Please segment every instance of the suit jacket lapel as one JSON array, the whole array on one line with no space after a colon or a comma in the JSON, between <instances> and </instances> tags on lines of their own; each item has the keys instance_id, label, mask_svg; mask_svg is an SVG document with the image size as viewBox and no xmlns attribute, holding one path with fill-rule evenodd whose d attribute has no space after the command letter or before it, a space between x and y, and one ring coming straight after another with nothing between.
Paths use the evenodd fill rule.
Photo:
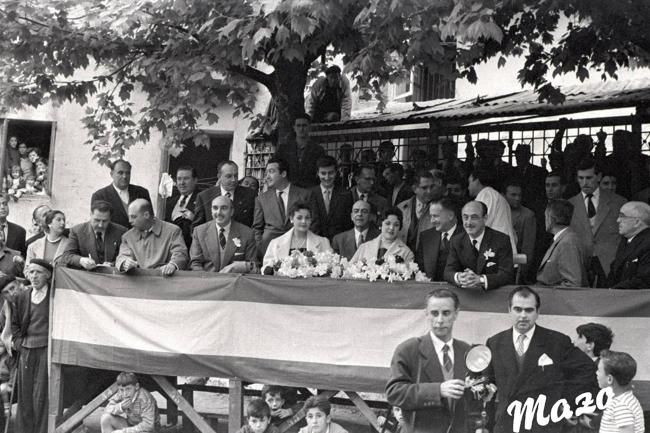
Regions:
<instances>
[{"instance_id":1,"label":"suit jacket lapel","mask_svg":"<svg viewBox=\"0 0 650 433\"><path fill-rule=\"evenodd\" d=\"M557 239L556 239L548 249L545 254L537 270L541 270L544 266L550 257L562 238L563 238L566 232L565 230Z\"/></svg>"},{"instance_id":2,"label":"suit jacket lapel","mask_svg":"<svg viewBox=\"0 0 650 433\"><path fill-rule=\"evenodd\" d=\"M423 358L421 372L420 383L434 381L437 372L440 372L440 378L442 378L442 369L431 338L430 334L426 334L420 338L420 343L419 347L422 358Z\"/></svg>"},{"instance_id":3,"label":"suit jacket lapel","mask_svg":"<svg viewBox=\"0 0 650 433\"><path fill-rule=\"evenodd\" d=\"M123 203L121 199L114 186L112 184L108 186L110 196L113 202L113 210L121 214L128 222L128 216ZM129 188L129 198L131 201L131 196L130 185Z\"/></svg>"},{"instance_id":4,"label":"suit jacket lapel","mask_svg":"<svg viewBox=\"0 0 650 433\"><path fill-rule=\"evenodd\" d=\"M226 245L221 262L225 265L224 266L230 263L234 255L236 248L232 239L234 238L241 237L238 229L233 222L231 225Z\"/></svg>"},{"instance_id":5,"label":"suit jacket lapel","mask_svg":"<svg viewBox=\"0 0 650 433\"><path fill-rule=\"evenodd\" d=\"M518 378L517 374L519 374L518 368L517 357L512 340L513 336L513 332L512 327L500 342L499 346L500 346L499 354L503 357L504 363L511 368L507 369L513 372L508 376L510 385L514 380ZM509 395L511 395L514 389L514 385L509 387L505 386L504 389L509 389Z\"/></svg>"},{"instance_id":6,"label":"suit jacket lapel","mask_svg":"<svg viewBox=\"0 0 650 433\"><path fill-rule=\"evenodd\" d=\"M216 225L216 223L211 223L207 228L206 245L209 252L213 259L212 261L215 267L216 271L220 270L221 259L220 254L218 236Z\"/></svg>"},{"instance_id":7,"label":"suit jacket lapel","mask_svg":"<svg viewBox=\"0 0 650 433\"><path fill-rule=\"evenodd\" d=\"M609 196L601 191L599 199L599 202L596 214L593 228L592 233L596 233L608 214L610 209L609 204Z\"/></svg>"},{"instance_id":8,"label":"suit jacket lapel","mask_svg":"<svg viewBox=\"0 0 650 433\"><path fill-rule=\"evenodd\" d=\"M491 235L490 231L486 227L483 238L480 245L478 253L476 269L476 274L482 274L485 266L486 261L484 253L490 248L491 239Z\"/></svg>"},{"instance_id":9,"label":"suit jacket lapel","mask_svg":"<svg viewBox=\"0 0 650 433\"><path fill-rule=\"evenodd\" d=\"M95 234L90 223L86 223L86 233L90 241L90 249L92 257L98 257L97 244ZM104 253L104 257L107 258L106 251L106 246L108 242L108 232L110 228L109 224L104 234L104 246L105 244Z\"/></svg>"}]
</instances>

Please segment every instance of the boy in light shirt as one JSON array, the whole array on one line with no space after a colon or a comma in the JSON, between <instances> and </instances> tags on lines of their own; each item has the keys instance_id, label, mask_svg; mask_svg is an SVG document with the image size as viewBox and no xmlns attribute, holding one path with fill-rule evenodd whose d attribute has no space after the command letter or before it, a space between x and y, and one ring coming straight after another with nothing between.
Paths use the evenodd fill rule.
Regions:
<instances>
[{"instance_id":1,"label":"boy in light shirt","mask_svg":"<svg viewBox=\"0 0 650 433\"><path fill-rule=\"evenodd\" d=\"M343 427L338 424L331 421L331 403L326 399L319 396L314 396L307 399L303 407L305 411L305 415L307 426L300 429L299 433L349 433Z\"/></svg>"}]
</instances>

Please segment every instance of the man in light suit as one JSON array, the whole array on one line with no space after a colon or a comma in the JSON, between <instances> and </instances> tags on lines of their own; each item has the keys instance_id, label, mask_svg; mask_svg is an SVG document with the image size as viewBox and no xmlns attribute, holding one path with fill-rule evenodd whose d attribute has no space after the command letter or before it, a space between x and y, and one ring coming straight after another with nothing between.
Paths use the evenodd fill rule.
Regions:
<instances>
[{"instance_id":1,"label":"man in light suit","mask_svg":"<svg viewBox=\"0 0 650 433\"><path fill-rule=\"evenodd\" d=\"M492 354L491 362L486 372L489 381L497 386L497 403L494 418L494 433L512 433L515 429L512 416L508 415L507 408L514 401L525 402L528 398L537 399L541 394L546 396L545 408L550 408L563 397L572 405L577 396L585 392L591 392L594 397L599 389L596 380L596 366L588 356L572 344L571 339L564 334L536 325L541 305L539 294L527 286L519 286L511 292L508 299L509 311L513 327L489 338L486 343ZM531 430L525 430L535 433L552 433L561 431L564 424L550 422L545 426L540 426L535 419ZM525 428L521 425L521 432Z\"/></svg>"},{"instance_id":2,"label":"man in light suit","mask_svg":"<svg viewBox=\"0 0 650 433\"><path fill-rule=\"evenodd\" d=\"M412 181L413 197L400 203L397 207L402 212L403 222L399 235L400 239L405 242L412 251L416 251L418 244L418 238L421 232L429 229L433 227L429 213L429 206L432 200L437 200L443 197L444 191L443 185L445 185L443 179L437 178L429 171L421 170L414 176Z\"/></svg>"},{"instance_id":3,"label":"man in light suit","mask_svg":"<svg viewBox=\"0 0 650 433\"><path fill-rule=\"evenodd\" d=\"M569 227L574 210L572 204L565 200L552 200L547 205L545 213L546 231L553 235L553 241L543 257L537 272L537 284L544 286L555 286L584 287L587 283L585 267L586 258L583 245L573 230Z\"/></svg>"},{"instance_id":4,"label":"man in light suit","mask_svg":"<svg viewBox=\"0 0 650 433\"><path fill-rule=\"evenodd\" d=\"M363 200L359 200L353 205L351 213L351 219L354 225L354 228L334 236L332 243L332 248L334 252L349 260L354 256L360 244L373 239L379 235L379 231L374 225L370 223L370 216L372 213L372 208L371 204Z\"/></svg>"},{"instance_id":5,"label":"man in light suit","mask_svg":"<svg viewBox=\"0 0 650 433\"><path fill-rule=\"evenodd\" d=\"M253 230L242 224L231 219L234 213L232 201L227 197L221 195L213 199L212 207L213 220L204 223L194 229L192 244L190 251L190 266L192 270L222 272L248 273L257 268L256 262L257 258L256 244Z\"/></svg>"},{"instance_id":6,"label":"man in light suit","mask_svg":"<svg viewBox=\"0 0 650 433\"><path fill-rule=\"evenodd\" d=\"M131 173L132 167L130 163L121 159L113 162L110 167L111 169L110 173L113 181L112 184L100 189L93 193L91 200L91 204L95 201L104 201L109 203L113 210L111 221L117 224L127 228L131 227L128 214L128 205L137 199L144 199L151 203L151 199L148 191L144 188L140 186L130 184Z\"/></svg>"},{"instance_id":7,"label":"man in light suit","mask_svg":"<svg viewBox=\"0 0 650 433\"><path fill-rule=\"evenodd\" d=\"M363 200L366 201L372 205L374 214L371 219L371 223L376 223L376 219L388 206L388 201L382 196L375 192L376 174L375 168L371 165L361 164L355 169L354 176L356 185L350 189L353 203L359 200Z\"/></svg>"},{"instance_id":8,"label":"man in light suit","mask_svg":"<svg viewBox=\"0 0 650 433\"><path fill-rule=\"evenodd\" d=\"M634 201L624 204L621 208L618 218L619 232L623 238L618 247L614 261L612 262L608 285L615 289L650 289L650 204Z\"/></svg>"},{"instance_id":9,"label":"man in light suit","mask_svg":"<svg viewBox=\"0 0 650 433\"><path fill-rule=\"evenodd\" d=\"M212 211L211 207L213 199L220 195L228 196L233 202L235 212L233 216L234 220L247 226L252 228L255 203L255 190L238 185L238 167L236 163L229 160L220 162L217 169L219 177L217 184L199 193L196 199L195 212L194 218L192 224L192 229L212 219Z\"/></svg>"},{"instance_id":10,"label":"man in light suit","mask_svg":"<svg viewBox=\"0 0 650 433\"><path fill-rule=\"evenodd\" d=\"M609 271L621 238L618 232L617 220L621 206L625 203L626 199L609 191L599 188L602 173L591 156L582 160L577 167L577 180L582 191L568 200L574 205L574 210L571 227L583 242L587 256L597 258L605 275L601 274L593 258L588 270L592 274L597 273L602 284L605 276Z\"/></svg>"},{"instance_id":11,"label":"man in light suit","mask_svg":"<svg viewBox=\"0 0 650 433\"><path fill-rule=\"evenodd\" d=\"M421 232L417 250L415 254L416 262L421 270L433 281L443 281L445 268L452 237L463 233L463 229L457 220L458 207L455 201L449 198L443 198L432 203L429 208L431 220L434 227Z\"/></svg>"},{"instance_id":12,"label":"man in light suit","mask_svg":"<svg viewBox=\"0 0 650 433\"><path fill-rule=\"evenodd\" d=\"M91 211L90 220L72 227L63 254L57 262L89 270L94 269L97 265L106 264L113 266L120 249L122 236L128 229L111 221L113 210L109 202L95 201L91 203Z\"/></svg>"},{"instance_id":13,"label":"man in light suit","mask_svg":"<svg viewBox=\"0 0 650 433\"><path fill-rule=\"evenodd\" d=\"M184 240L189 249L192 239L192 225L194 216L195 204L198 194L196 187L198 180L196 170L190 166L182 166L177 169L176 176L176 188L179 194L173 194L166 202L165 216L164 220L172 223L178 226L182 231Z\"/></svg>"},{"instance_id":14,"label":"man in light suit","mask_svg":"<svg viewBox=\"0 0 650 433\"><path fill-rule=\"evenodd\" d=\"M427 295L425 312L430 331L422 336L409 339L399 345L395 350L391 363L391 373L386 388L386 394L389 404L400 407L403 412L405 430L410 433L456 433L465 432L464 379L466 375L465 356L470 347L466 342L452 338L453 326L459 312L459 301L457 295L448 289L441 288L434 290Z\"/></svg>"},{"instance_id":15,"label":"man in light suit","mask_svg":"<svg viewBox=\"0 0 650 433\"><path fill-rule=\"evenodd\" d=\"M273 157L267 163L265 178L268 189L255 199L255 204L253 228L258 248L258 258L262 259L271 240L280 236L288 231L291 227L288 211L296 202L308 203L312 208L312 218L311 231L317 233L319 228L318 213L316 212L313 195L311 191L298 187L290 183L288 179L288 164L284 159Z\"/></svg>"},{"instance_id":16,"label":"man in light suit","mask_svg":"<svg viewBox=\"0 0 650 433\"><path fill-rule=\"evenodd\" d=\"M449 254L445 268L444 277L446 281L459 287L469 289L487 290L500 287L514 282L514 275L513 258L510 240L507 235L486 226L487 208L484 203L477 201L470 201L462 208L462 216L465 233L458 235L451 240Z\"/></svg>"},{"instance_id":17,"label":"man in light suit","mask_svg":"<svg viewBox=\"0 0 650 433\"><path fill-rule=\"evenodd\" d=\"M315 206L320 224L320 235L325 237L331 240L335 235L345 231L352 227L352 223L349 217L352 207L352 196L346 191L334 185L337 177L337 164L336 159L328 155L320 157L316 162L318 179L319 177L320 184L309 188L315 199Z\"/></svg>"}]
</instances>

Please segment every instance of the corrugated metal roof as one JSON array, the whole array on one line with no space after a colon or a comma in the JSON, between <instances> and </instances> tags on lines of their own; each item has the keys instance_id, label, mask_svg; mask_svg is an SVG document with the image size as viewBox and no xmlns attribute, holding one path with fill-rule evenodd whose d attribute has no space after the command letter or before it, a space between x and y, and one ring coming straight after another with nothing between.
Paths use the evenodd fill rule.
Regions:
<instances>
[{"instance_id":1,"label":"corrugated metal roof","mask_svg":"<svg viewBox=\"0 0 650 433\"><path fill-rule=\"evenodd\" d=\"M621 81L611 80L585 85L566 86L561 89L566 97L565 103L556 105L539 102L537 93L529 90L477 100L443 100L408 103L388 104L388 113L372 115L366 112L360 114L360 118L353 115L352 119L343 123L323 124L319 125L318 130L357 128L364 126L372 126L426 122L438 120L475 120L483 118L529 115L550 115L631 106L650 101L650 78L641 78L633 80Z\"/></svg>"}]
</instances>

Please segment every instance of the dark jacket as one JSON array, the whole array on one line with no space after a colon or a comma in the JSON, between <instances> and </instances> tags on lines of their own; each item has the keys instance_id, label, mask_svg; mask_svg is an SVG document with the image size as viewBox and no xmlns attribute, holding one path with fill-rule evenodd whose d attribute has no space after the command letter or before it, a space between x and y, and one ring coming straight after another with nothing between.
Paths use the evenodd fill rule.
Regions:
<instances>
[{"instance_id":1,"label":"dark jacket","mask_svg":"<svg viewBox=\"0 0 650 433\"><path fill-rule=\"evenodd\" d=\"M189 250L192 240L192 228L193 220L188 219L183 217L179 217L174 220L171 219L174 208L180 199L181 195L176 190L176 194L166 200L165 213L164 220L172 223L178 226L182 231L184 240ZM192 212L195 212L195 204L198 194L195 190L189 197L185 206L185 208Z\"/></svg>"},{"instance_id":2,"label":"dark jacket","mask_svg":"<svg viewBox=\"0 0 650 433\"><path fill-rule=\"evenodd\" d=\"M437 231L435 227L430 229L425 230L420 233L420 237L415 254L415 260L419 267L428 277L434 281L443 281L445 268L450 246L451 246L451 239L449 239L449 247L446 251L442 246L442 233ZM453 237L464 234L461 224L457 224L452 236Z\"/></svg>"},{"instance_id":3,"label":"dark jacket","mask_svg":"<svg viewBox=\"0 0 650 433\"><path fill-rule=\"evenodd\" d=\"M122 226L127 228L131 227L129 221L128 215L120 198L114 186L111 184L98 190L92 194L91 203L98 201L105 201L111 204L112 210L111 221ZM151 199L148 190L140 186L129 184L128 188L129 196L129 204L135 200L141 198L146 200L151 203Z\"/></svg>"},{"instance_id":4,"label":"dark jacket","mask_svg":"<svg viewBox=\"0 0 650 433\"><path fill-rule=\"evenodd\" d=\"M310 188L315 199L315 206L320 224L320 230L319 235L326 237L330 240L336 235L345 231L353 227L353 223L351 218L352 202L352 197L348 192L336 187L333 189L330 201L330 208L328 213L326 209L322 191L320 184Z\"/></svg>"},{"instance_id":5,"label":"dark jacket","mask_svg":"<svg viewBox=\"0 0 650 433\"><path fill-rule=\"evenodd\" d=\"M98 264L105 262L115 263L120 248L122 236L128 229L113 222L109 223L104 233L104 260L100 261L98 254L95 234L90 222L85 222L72 227L63 253L58 262L64 264L80 267L80 259L89 256Z\"/></svg>"},{"instance_id":6,"label":"dark jacket","mask_svg":"<svg viewBox=\"0 0 650 433\"><path fill-rule=\"evenodd\" d=\"M240 186L236 186L234 193L234 210L233 219L238 222L252 228L254 213L255 201L256 195L254 190ZM192 224L192 230L202 224L213 219L211 206L213 199L221 195L221 190L220 186L213 186L197 194L194 210L195 214Z\"/></svg>"},{"instance_id":7,"label":"dark jacket","mask_svg":"<svg viewBox=\"0 0 650 433\"><path fill-rule=\"evenodd\" d=\"M26 230L22 227L18 225L11 222L7 221L7 238L5 243L8 248L15 250L21 253L24 257L26 253Z\"/></svg>"},{"instance_id":8,"label":"dark jacket","mask_svg":"<svg viewBox=\"0 0 650 433\"><path fill-rule=\"evenodd\" d=\"M650 228L647 228L635 236L629 244L625 237L619 244L614 260L611 265L610 273L608 278L609 286L615 289L650 289Z\"/></svg>"}]
</instances>

